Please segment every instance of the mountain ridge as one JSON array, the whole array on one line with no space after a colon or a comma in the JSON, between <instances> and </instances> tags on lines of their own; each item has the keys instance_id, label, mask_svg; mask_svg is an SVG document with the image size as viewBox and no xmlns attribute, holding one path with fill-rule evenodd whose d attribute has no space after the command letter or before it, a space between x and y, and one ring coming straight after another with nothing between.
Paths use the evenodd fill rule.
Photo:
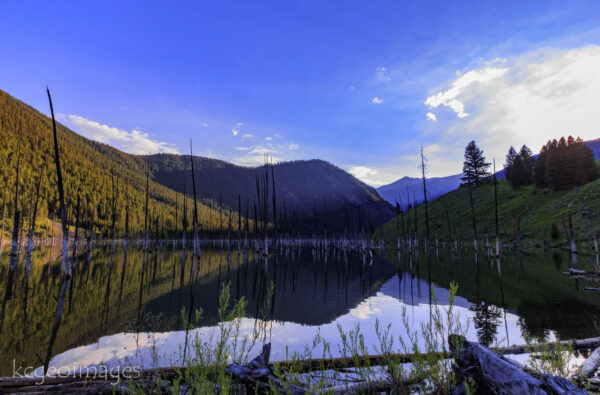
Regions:
<instances>
[{"instance_id":1,"label":"mountain ridge","mask_svg":"<svg viewBox=\"0 0 600 395\"><path fill-rule=\"evenodd\" d=\"M168 154L135 155L124 152L108 144L97 142L80 135L58 122L57 127L70 224L75 224L74 214L78 195L82 203L82 222L93 222L97 231L107 235L112 215L112 178L115 182L117 193L116 229L119 234L124 233L125 205L124 197L128 196L131 210L130 231L135 234L143 232L146 172L150 164L149 202L150 230L155 231L157 217L160 229L169 230L181 229L181 207L183 200L183 183L177 186L176 181L187 176L186 196L192 196L189 156ZM7 206L6 231L12 219L16 158L21 155L19 210L27 212L32 193L31 187L39 177L40 169L45 168L46 180L42 183L39 219L58 215L51 120L38 110L0 90L0 164L3 170L0 175L0 205ZM316 218L325 223L332 223L333 216L323 217L327 207L337 207L340 211L352 209L362 211L358 216L363 225L377 226L393 216L393 209L375 190L334 165L322 160L280 162L274 166L278 198L286 198L290 214L293 209L301 222L308 223ZM244 194L251 210L256 189L256 176L262 171L262 167L248 168L216 159L194 157L194 164L201 205L199 218L203 229L215 229L221 225L218 196L222 195L232 213L232 229L237 227L237 200L241 188L232 186L232 182L244 186ZM318 202L307 197L313 193L323 200ZM238 176L230 179L228 172ZM188 203L188 217L192 213ZM55 107L60 108L60 103L55 103ZM280 178L278 169L283 169ZM230 220L225 212L226 221Z\"/></svg>"}]
</instances>

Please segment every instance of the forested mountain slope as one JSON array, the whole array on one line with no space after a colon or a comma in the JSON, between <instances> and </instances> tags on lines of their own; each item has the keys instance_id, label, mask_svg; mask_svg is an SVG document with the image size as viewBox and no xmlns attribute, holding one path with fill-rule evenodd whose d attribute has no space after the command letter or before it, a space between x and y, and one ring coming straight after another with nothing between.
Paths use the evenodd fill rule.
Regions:
<instances>
[{"instance_id":1,"label":"forested mountain slope","mask_svg":"<svg viewBox=\"0 0 600 395\"><path fill-rule=\"evenodd\" d=\"M130 208L130 226L132 232L142 232L144 225L144 214L147 164L144 158L122 152L108 145L95 142L81 136L57 122L57 129L70 222L73 223L77 196L81 199L82 222L93 220L98 231L107 232L112 214L112 187L111 178L113 173L117 192L117 231L122 234L125 224L125 208L128 201ZM58 197L54 159L51 119L31 107L0 90L0 208L6 201L7 226L12 218L17 159L20 155L19 209L24 213L25 220L29 217L30 196L41 170L45 169L40 198L39 219L58 217ZM181 205L183 195L150 179L149 188L149 209L152 219L159 215L159 226L164 229L174 229L176 200ZM205 228L210 228L210 220L217 217L208 206L201 205L199 218ZM60 110L60 103L55 103L55 109ZM181 219L181 207L178 215Z\"/></svg>"},{"instance_id":2,"label":"forested mountain slope","mask_svg":"<svg viewBox=\"0 0 600 395\"><path fill-rule=\"evenodd\" d=\"M360 220L366 229L369 223L377 227L393 215L393 207L378 195L375 189L365 184L343 170L325 161L319 160L281 162L274 165L269 177L274 173L277 205L279 212L278 223L284 216L298 215L301 226L306 230L317 223L322 230L329 228L334 231L332 224L339 229L345 217L351 222L350 227L356 228ZM196 157L194 163L198 181L196 185L200 196L217 202L221 200L223 205L237 211L240 198L243 215L248 204L251 217L257 197L256 179L263 177L265 171L264 166L253 168L239 166L220 160ZM186 191L190 191L192 186L189 175L190 163L189 157L170 154L159 154L150 156L152 175L155 181L181 192L185 183ZM272 189L272 180L268 188Z\"/></svg>"},{"instance_id":3,"label":"forested mountain slope","mask_svg":"<svg viewBox=\"0 0 600 395\"><path fill-rule=\"evenodd\" d=\"M113 174L117 192L117 233L122 234L125 224L125 207L130 204L130 232L143 232L146 182L146 170L150 169L150 196L149 211L153 232L157 216L160 228L166 231L175 229L176 206L178 215L177 228L181 229L184 187L187 197L192 196L190 156L160 154L145 156L127 154L111 146L93 141L81 136L58 123L57 128L70 223L74 224L75 208L78 195L81 201L82 222L94 221L96 230L108 234L112 213L112 180ZM274 167L278 221L295 222L295 229L309 231L313 228L338 230L342 227L367 230L381 224L393 215L393 208L370 187L330 163L318 160L278 163ZM40 112L0 90L0 211L6 205L6 219L5 234L11 225L17 160L20 155L19 207L27 221L32 190L43 168L44 172L38 220L58 217L58 196L55 174L51 120ZM257 194L256 177L264 176L264 167L254 168L241 167L227 162L195 156L196 183L200 204L199 219L204 230L216 230L221 224L220 218L228 222L229 214L218 209L219 200L225 209L232 208L232 228L237 226L238 197L242 203L242 213L252 217ZM188 223L191 223L191 200L187 201ZM271 196L269 198L269 221L273 221ZM60 103L55 103L55 108L60 112Z\"/></svg>"}]
</instances>

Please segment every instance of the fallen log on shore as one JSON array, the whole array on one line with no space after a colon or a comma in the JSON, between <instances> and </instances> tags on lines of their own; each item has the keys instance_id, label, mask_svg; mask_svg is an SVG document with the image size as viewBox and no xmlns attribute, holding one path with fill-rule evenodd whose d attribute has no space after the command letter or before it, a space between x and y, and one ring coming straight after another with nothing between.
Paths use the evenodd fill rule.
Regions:
<instances>
[{"instance_id":1,"label":"fallen log on shore","mask_svg":"<svg viewBox=\"0 0 600 395\"><path fill-rule=\"evenodd\" d=\"M106 377L88 376L84 373L75 373L65 377L47 376L43 377L8 377L0 378L0 393L61 391L67 393L117 393L130 391L130 386L141 389L146 389L153 384L156 389L156 378L160 378L163 386L177 378L185 377L186 367L170 367L168 368L148 369L140 370L135 378L127 377L122 374ZM308 360L269 362L269 356L265 354L267 345L270 354L270 344L266 344L261 353L247 365L231 364L226 369L226 373L240 382L255 385L259 381L264 384L277 377L273 374L274 364L283 372L304 373L322 370L342 370L348 368L353 368L371 366L384 366L391 362L398 363L409 363L416 358L421 358L426 355L407 354L373 355L342 358L312 359ZM584 339L523 345L516 345L492 349L496 355L516 355L554 349L557 344L563 347L570 346L573 351L592 350L600 347L600 337ZM427 353L428 358L452 358L455 354L444 352Z\"/></svg>"},{"instance_id":2,"label":"fallen log on shore","mask_svg":"<svg viewBox=\"0 0 600 395\"><path fill-rule=\"evenodd\" d=\"M596 279L600 278L600 272L581 270L579 269L569 268L568 272L564 272L562 273L569 276L572 278L583 278Z\"/></svg>"},{"instance_id":3,"label":"fallen log on shore","mask_svg":"<svg viewBox=\"0 0 600 395\"><path fill-rule=\"evenodd\" d=\"M472 393L473 389L469 385L469 380L475 383L477 393L494 394L588 394L585 390L578 388L568 380L559 376L545 374L537 378L527 373L514 362L477 343L468 341L463 336L450 335L448 339L451 351L455 357L453 367L456 377L457 385L453 394L458 395Z\"/></svg>"},{"instance_id":4,"label":"fallen log on shore","mask_svg":"<svg viewBox=\"0 0 600 395\"><path fill-rule=\"evenodd\" d=\"M302 373L319 370L335 370L363 366L380 366L389 363L390 361L398 363L407 363L411 362L416 358L422 358L425 354L403 353L399 354L379 355L317 359L275 362L282 370L292 370L297 373ZM600 337L554 342L539 343L528 345L526 344L503 347L493 348L494 352L503 355L515 355L538 352L546 350L552 350L558 345L561 347L571 347L573 351L590 350L600 347ZM452 353L440 352L431 352L427 354L430 357L444 359L453 357Z\"/></svg>"}]
</instances>

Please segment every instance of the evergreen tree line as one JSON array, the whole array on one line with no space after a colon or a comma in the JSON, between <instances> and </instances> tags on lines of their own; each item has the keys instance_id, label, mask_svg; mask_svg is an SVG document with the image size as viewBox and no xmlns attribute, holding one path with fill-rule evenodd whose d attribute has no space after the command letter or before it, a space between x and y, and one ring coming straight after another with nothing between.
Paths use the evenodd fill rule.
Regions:
<instances>
[{"instance_id":1,"label":"evergreen tree line","mask_svg":"<svg viewBox=\"0 0 600 395\"><path fill-rule=\"evenodd\" d=\"M548 141L542 148L536 160L528 147L524 145L518 153L512 146L506 156L505 171L506 178L513 188L517 189L525 185L535 184L538 188L550 188L554 190L562 190L583 185L596 179L598 174L594 153L581 138L574 138L570 136L566 138L562 137L558 140Z\"/></svg>"},{"instance_id":2,"label":"evergreen tree line","mask_svg":"<svg viewBox=\"0 0 600 395\"><path fill-rule=\"evenodd\" d=\"M518 152L511 146L506 156L506 161L504 165L505 177L515 190L527 185L535 184L538 188L550 188L554 190L562 190L583 185L598 178L598 171L593 150L588 147L582 139L569 136L567 139L563 137L549 141L544 145L536 159L528 147L524 144ZM481 149L476 145L475 141L471 141L465 149L465 160L463 166L463 185L475 186L487 181L490 175L489 170L490 164L486 160Z\"/></svg>"}]
</instances>

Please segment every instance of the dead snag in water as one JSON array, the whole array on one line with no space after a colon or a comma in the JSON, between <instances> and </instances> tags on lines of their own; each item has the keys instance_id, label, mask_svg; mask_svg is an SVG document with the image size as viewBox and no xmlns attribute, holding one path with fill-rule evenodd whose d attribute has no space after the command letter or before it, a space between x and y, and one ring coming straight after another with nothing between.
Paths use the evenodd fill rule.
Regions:
<instances>
[{"instance_id":1,"label":"dead snag in water","mask_svg":"<svg viewBox=\"0 0 600 395\"><path fill-rule=\"evenodd\" d=\"M568 243L569 241L571 256L571 263L576 265L577 261L577 255L575 240L575 236L572 223L572 218L570 214L568 217L568 223L563 216L562 218L563 226Z\"/></svg>"},{"instance_id":2,"label":"dead snag in water","mask_svg":"<svg viewBox=\"0 0 600 395\"><path fill-rule=\"evenodd\" d=\"M423 150L423 148L421 145L421 160L422 178L424 198L423 202L424 202L425 215L426 229L426 233L425 248L428 249L430 241L429 217L428 210L427 192L426 183L426 169L424 161L425 161Z\"/></svg>"},{"instance_id":3,"label":"dead snag in water","mask_svg":"<svg viewBox=\"0 0 600 395\"><path fill-rule=\"evenodd\" d=\"M495 226L496 248L496 257L500 257L500 243L499 234L498 211L498 201L497 188L498 182L496 172L495 161L495 157L493 161L494 171L493 179L494 187L494 198L495 220Z\"/></svg>"},{"instance_id":4,"label":"dead snag in water","mask_svg":"<svg viewBox=\"0 0 600 395\"><path fill-rule=\"evenodd\" d=\"M63 182L60 164L60 158L56 125L51 97L48 87L47 92L51 113L53 130L55 162L57 178L57 185L59 193L60 211L63 236L62 251L62 259L61 270L63 275L69 279L71 276L71 266L69 260L69 232L67 222L66 208L65 203Z\"/></svg>"},{"instance_id":5,"label":"dead snag in water","mask_svg":"<svg viewBox=\"0 0 600 395\"><path fill-rule=\"evenodd\" d=\"M7 198L3 197L2 212L2 223L0 233L0 252L2 251L3 245L4 234L6 215L6 199Z\"/></svg>"},{"instance_id":6,"label":"dead snag in water","mask_svg":"<svg viewBox=\"0 0 600 395\"><path fill-rule=\"evenodd\" d=\"M27 246L25 264L25 275L24 279L25 289L26 291L28 283L28 278L31 266L31 258L34 245L35 225L36 221L40 190L40 186L44 175L45 167L46 166L42 166L36 187L35 199L32 207L32 211L30 217L29 225Z\"/></svg>"},{"instance_id":7,"label":"dead snag in water","mask_svg":"<svg viewBox=\"0 0 600 395\"><path fill-rule=\"evenodd\" d=\"M18 250L19 244L19 227L21 220L21 213L19 209L19 198L20 162L21 154L19 150L17 159L14 200L14 207L13 226L10 253L9 273L8 275L5 299L5 304L11 297L13 277L19 262Z\"/></svg>"},{"instance_id":8,"label":"dead snag in water","mask_svg":"<svg viewBox=\"0 0 600 395\"><path fill-rule=\"evenodd\" d=\"M77 254L78 240L78 235L80 223L80 196L78 193L77 200L76 213L75 230L73 242L73 250L72 255L74 260Z\"/></svg>"}]
</instances>

